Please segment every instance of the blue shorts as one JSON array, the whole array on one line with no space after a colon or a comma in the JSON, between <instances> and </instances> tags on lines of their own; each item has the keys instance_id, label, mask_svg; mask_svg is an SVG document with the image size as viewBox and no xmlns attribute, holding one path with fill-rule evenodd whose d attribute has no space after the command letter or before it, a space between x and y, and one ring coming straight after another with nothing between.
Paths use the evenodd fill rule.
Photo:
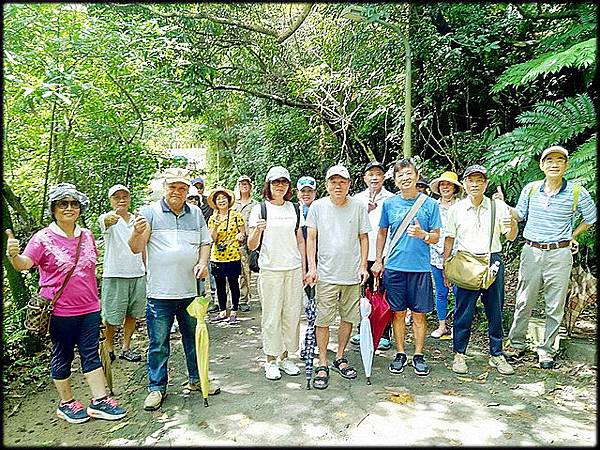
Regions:
<instances>
[{"instance_id":1,"label":"blue shorts","mask_svg":"<svg viewBox=\"0 0 600 450\"><path fill-rule=\"evenodd\" d=\"M383 286L386 291L387 300L390 305L391 310L395 312L409 309L414 312L423 313L427 313L433 310L434 306L433 286L431 272L407 272L391 270L386 268L383 275Z\"/></svg>"}]
</instances>

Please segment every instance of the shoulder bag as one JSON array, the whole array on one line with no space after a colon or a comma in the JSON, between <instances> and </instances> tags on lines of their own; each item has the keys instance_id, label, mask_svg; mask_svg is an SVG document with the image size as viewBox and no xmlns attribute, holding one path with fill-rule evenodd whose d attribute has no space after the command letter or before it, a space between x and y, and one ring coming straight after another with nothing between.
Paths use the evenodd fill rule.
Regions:
<instances>
[{"instance_id":1,"label":"shoulder bag","mask_svg":"<svg viewBox=\"0 0 600 450\"><path fill-rule=\"evenodd\" d=\"M40 295L39 292L34 294L26 305L26 310L25 327L31 334L36 336L41 339L45 338L49 330L50 319L55 304L62 293L76 266L79 259L83 230L79 237L76 253L75 262L73 266L66 276L61 287L55 294L52 301Z\"/></svg>"},{"instance_id":2,"label":"shoulder bag","mask_svg":"<svg viewBox=\"0 0 600 450\"><path fill-rule=\"evenodd\" d=\"M421 193L415 202L404 218L391 240L386 257L387 258L391 252L414 217L427 198L427 196Z\"/></svg>"},{"instance_id":3,"label":"shoulder bag","mask_svg":"<svg viewBox=\"0 0 600 450\"><path fill-rule=\"evenodd\" d=\"M444 264L444 271L448 280L452 283L464 289L473 290L488 289L495 280L497 273L497 268L490 267L491 257L491 249L495 227L495 201L491 198L491 226L489 244L489 249L487 254L479 256L464 250L458 250L455 254L447 259Z\"/></svg>"},{"instance_id":4,"label":"shoulder bag","mask_svg":"<svg viewBox=\"0 0 600 450\"><path fill-rule=\"evenodd\" d=\"M263 237L263 233L260 238L259 246L254 250L251 251L249 257L249 267L252 272L259 273L260 269L258 261L262 244ZM265 219L266 221L267 216L267 212L265 200L260 203L260 210L261 210L259 218ZM300 212L298 203L293 203L297 219L296 224L295 231L297 231L299 227L300 217Z\"/></svg>"}]
</instances>

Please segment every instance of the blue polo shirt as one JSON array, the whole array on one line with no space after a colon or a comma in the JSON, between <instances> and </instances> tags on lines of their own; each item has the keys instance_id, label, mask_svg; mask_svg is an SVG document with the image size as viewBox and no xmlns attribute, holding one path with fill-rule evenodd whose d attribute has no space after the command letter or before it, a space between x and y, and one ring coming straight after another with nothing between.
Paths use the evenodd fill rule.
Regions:
<instances>
[{"instance_id":1,"label":"blue polo shirt","mask_svg":"<svg viewBox=\"0 0 600 450\"><path fill-rule=\"evenodd\" d=\"M577 214L581 214L585 223L593 225L596 221L596 207L589 193L585 188L581 187L575 214L573 210L574 193L572 181L563 180L563 184L557 194L551 195L546 194L544 190L545 181L536 189L536 182L529 183L523 188L516 207L517 213L521 220L525 220L526 224L523 233L524 238L533 242L544 243L558 242L572 239L574 218ZM536 190L530 198L531 189Z\"/></svg>"},{"instance_id":2,"label":"blue polo shirt","mask_svg":"<svg viewBox=\"0 0 600 450\"><path fill-rule=\"evenodd\" d=\"M151 228L151 232L147 247L147 297L161 299L181 299L195 297L197 293L196 280L193 269L198 262L200 249L202 245L213 243L201 210L197 206L185 204L183 211L178 216L171 210L163 198L156 202L141 209L140 214L146 218Z\"/></svg>"}]
</instances>

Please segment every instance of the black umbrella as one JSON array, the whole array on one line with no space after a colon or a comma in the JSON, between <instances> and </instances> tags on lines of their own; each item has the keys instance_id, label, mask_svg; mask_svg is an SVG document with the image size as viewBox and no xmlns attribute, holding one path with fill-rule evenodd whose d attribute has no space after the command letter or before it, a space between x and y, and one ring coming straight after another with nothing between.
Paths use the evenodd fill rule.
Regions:
<instances>
[{"instance_id":1,"label":"black umbrella","mask_svg":"<svg viewBox=\"0 0 600 450\"><path fill-rule=\"evenodd\" d=\"M307 321L307 327L304 342L304 347L301 352L301 356L303 357L305 365L305 373L307 382L306 389L310 389L310 381L313 375L314 363L314 352L316 343L315 324L316 313L315 298L315 287L307 285L305 289L307 296L307 302L305 308L305 313Z\"/></svg>"}]
</instances>

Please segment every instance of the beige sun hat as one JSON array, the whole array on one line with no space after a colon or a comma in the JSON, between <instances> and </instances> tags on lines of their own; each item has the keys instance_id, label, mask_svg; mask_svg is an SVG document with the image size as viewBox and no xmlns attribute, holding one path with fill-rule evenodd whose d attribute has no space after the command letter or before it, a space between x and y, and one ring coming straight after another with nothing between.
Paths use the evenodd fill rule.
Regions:
<instances>
[{"instance_id":1,"label":"beige sun hat","mask_svg":"<svg viewBox=\"0 0 600 450\"><path fill-rule=\"evenodd\" d=\"M461 184L458 180L458 175L454 172L450 171L446 171L432 181L429 186L430 186L432 192L439 195L439 184L441 181L445 181L449 182L453 184L459 188L459 193L462 188Z\"/></svg>"},{"instance_id":2,"label":"beige sun hat","mask_svg":"<svg viewBox=\"0 0 600 450\"><path fill-rule=\"evenodd\" d=\"M229 198L229 203L228 207L230 208L234 205L235 201L235 194L230 190L224 187L220 186L214 189L210 194L207 199L209 206L214 210L218 209L214 201L217 194L223 193Z\"/></svg>"}]
</instances>

